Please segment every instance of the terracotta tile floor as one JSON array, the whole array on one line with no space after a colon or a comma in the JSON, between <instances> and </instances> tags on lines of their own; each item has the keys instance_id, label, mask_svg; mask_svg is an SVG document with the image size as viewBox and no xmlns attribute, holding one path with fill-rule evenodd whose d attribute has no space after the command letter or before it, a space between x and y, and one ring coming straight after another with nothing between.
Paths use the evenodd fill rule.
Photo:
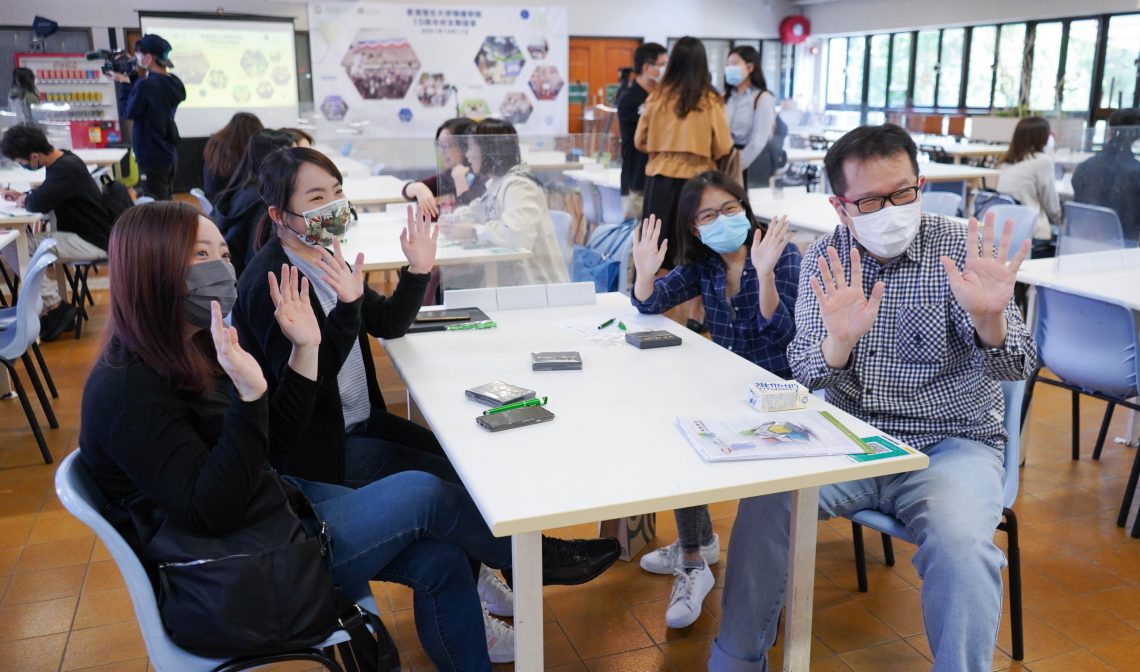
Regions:
<instances>
[{"instance_id":1,"label":"terracotta tile floor","mask_svg":"<svg viewBox=\"0 0 1140 672\"><path fill-rule=\"evenodd\" d=\"M1134 449L1109 445L1098 463L1088 458L1103 406L1087 399L1082 403L1084 460L1069 460L1068 393L1042 386L1035 399L1028 430L1032 448L1016 508L1021 516L1026 624L1026 662L1011 662L1008 614L1004 617L993 669L1068 670L1140 670L1140 540L1131 540L1114 523ZM0 401L0 670L87 670L144 672L149 666L126 591L114 563L89 531L63 512L52 491L53 467L43 465L17 402ZM559 671L640 670L701 670L719 623L719 587L706 602L706 612L695 625L684 631L667 630L662 622L671 580L643 573L636 565L620 563L597 581L581 587L546 589L546 668ZM812 670L924 670L930 667L911 547L899 543L895 568L884 567L878 542L869 538L870 593L856 592L848 522L820 523ZM98 351L107 315L105 291L97 291L93 319L80 341L65 338L42 347L61 392L55 406L61 428L44 430L57 461L77 445L80 401L84 378ZM373 584L387 624L398 641L406 669L431 670L416 640L409 591L396 585ZM404 392L398 377L382 353L376 355L383 391L396 412L403 412ZM735 509L734 502L712 507L725 548ZM676 533L671 513L658 514L658 544L670 542ZM593 535L592 525L553 530L558 535ZM1123 434L1125 414L1118 412L1110 436ZM715 566L719 586L725 564ZM783 644L778 640L773 656L777 661ZM305 665L278 668L305 671Z\"/></svg>"}]
</instances>

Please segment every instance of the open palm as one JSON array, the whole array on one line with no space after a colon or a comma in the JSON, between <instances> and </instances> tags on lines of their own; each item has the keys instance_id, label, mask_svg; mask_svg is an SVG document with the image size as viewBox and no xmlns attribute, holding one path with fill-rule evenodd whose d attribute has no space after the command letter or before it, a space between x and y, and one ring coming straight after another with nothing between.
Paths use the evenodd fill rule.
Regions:
<instances>
[{"instance_id":1,"label":"open palm","mask_svg":"<svg viewBox=\"0 0 1140 672\"><path fill-rule=\"evenodd\" d=\"M1023 241L1011 260L1007 264L1012 238L1013 222L1006 220L998 245L994 245L995 229L994 216L992 212L986 215L986 223L981 245L978 244L978 222L971 217L968 226L966 255L964 268L961 272L949 257L944 256L940 259L947 274L952 294L965 311L975 318L979 318L1001 314L1011 299L1016 281L1017 272L1028 253L1030 245L1029 240Z\"/></svg>"},{"instance_id":2,"label":"open palm","mask_svg":"<svg viewBox=\"0 0 1140 672\"><path fill-rule=\"evenodd\" d=\"M758 275L769 275L773 272L791 238L790 225L786 216L780 216L773 219L767 228L767 232L762 235L759 229L755 232L751 249L751 261Z\"/></svg>"},{"instance_id":3,"label":"open palm","mask_svg":"<svg viewBox=\"0 0 1140 672\"><path fill-rule=\"evenodd\" d=\"M668 243L668 238L659 242L662 223L655 215L651 214L640 226L635 228L632 255L638 277L653 278L664 262Z\"/></svg>"},{"instance_id":4,"label":"open palm","mask_svg":"<svg viewBox=\"0 0 1140 672\"><path fill-rule=\"evenodd\" d=\"M283 263L281 271L281 278L279 286L272 272L269 273L268 282L271 298L275 307L275 317L282 332L295 347L319 346L321 338L320 328L310 302L308 278L300 277L299 270Z\"/></svg>"},{"instance_id":5,"label":"open palm","mask_svg":"<svg viewBox=\"0 0 1140 672\"><path fill-rule=\"evenodd\" d=\"M810 278L810 285L819 302L821 318L829 336L838 342L852 346L872 328L876 319L885 289L884 283L876 282L869 298L864 293L860 255L857 249L851 249L851 283L846 282L841 261L834 247L827 247L827 260L822 255L817 259L820 276Z\"/></svg>"}]
</instances>

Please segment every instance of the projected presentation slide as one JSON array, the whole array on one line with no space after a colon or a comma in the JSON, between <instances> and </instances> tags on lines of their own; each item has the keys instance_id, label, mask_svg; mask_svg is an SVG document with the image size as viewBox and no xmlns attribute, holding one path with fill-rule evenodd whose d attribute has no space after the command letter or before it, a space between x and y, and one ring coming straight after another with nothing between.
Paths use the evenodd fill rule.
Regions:
<instances>
[{"instance_id":1,"label":"projected presentation slide","mask_svg":"<svg viewBox=\"0 0 1140 672\"><path fill-rule=\"evenodd\" d=\"M175 64L171 72L183 80L188 98L179 108L176 118L181 135L185 137L209 136L222 127L235 111L248 111L258 115L267 127L295 125L297 114L297 88L293 23L289 21L263 21L216 18L165 17L161 15L144 15L139 19L143 32L159 34L172 45L170 60Z\"/></svg>"}]
</instances>

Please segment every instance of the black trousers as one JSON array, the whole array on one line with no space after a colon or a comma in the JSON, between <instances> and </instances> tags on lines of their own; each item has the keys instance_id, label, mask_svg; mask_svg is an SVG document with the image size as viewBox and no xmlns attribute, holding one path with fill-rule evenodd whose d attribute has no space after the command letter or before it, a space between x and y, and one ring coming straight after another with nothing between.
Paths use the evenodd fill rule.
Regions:
<instances>
[{"instance_id":1,"label":"black trousers","mask_svg":"<svg viewBox=\"0 0 1140 672\"><path fill-rule=\"evenodd\" d=\"M668 270L675 266L675 252L677 244L677 210L682 189L687 180L657 175L646 177L642 218L648 218L650 214L656 215L662 224L659 241L666 238L669 242L662 268Z\"/></svg>"},{"instance_id":2,"label":"black trousers","mask_svg":"<svg viewBox=\"0 0 1140 672\"><path fill-rule=\"evenodd\" d=\"M157 201L171 200L174 175L176 166L143 166L139 165L140 174L145 176L142 188L144 194L153 198Z\"/></svg>"}]
</instances>

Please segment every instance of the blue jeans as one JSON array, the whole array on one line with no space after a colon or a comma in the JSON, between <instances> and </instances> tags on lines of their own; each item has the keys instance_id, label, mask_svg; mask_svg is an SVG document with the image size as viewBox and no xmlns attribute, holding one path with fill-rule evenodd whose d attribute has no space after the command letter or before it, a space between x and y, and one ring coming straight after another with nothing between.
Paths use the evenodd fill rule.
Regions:
<instances>
[{"instance_id":1,"label":"blue jeans","mask_svg":"<svg viewBox=\"0 0 1140 672\"><path fill-rule=\"evenodd\" d=\"M511 565L511 539L493 537L465 488L422 472L405 471L356 489L290 478L301 489L312 504L319 518L327 523L332 541L330 568L334 582L356 600L368 594L369 580L391 581L409 586L414 592L414 612L418 635L426 653L438 670L490 670L480 603L468 558L472 557L496 569Z\"/></svg>"},{"instance_id":2,"label":"blue jeans","mask_svg":"<svg viewBox=\"0 0 1140 672\"><path fill-rule=\"evenodd\" d=\"M354 488L362 487L376 480L404 471L421 471L434 475L443 480L457 484L461 481L439 443L432 432L412 422L389 413L374 411L369 420L347 433L345 439L345 484Z\"/></svg>"},{"instance_id":3,"label":"blue jeans","mask_svg":"<svg viewBox=\"0 0 1140 672\"><path fill-rule=\"evenodd\" d=\"M874 508L900 519L919 545L912 562L923 581L921 596L927 635L934 658L934 672L990 671L1000 618L1002 595L1001 570L1006 560L992 540L1003 509L1003 454L999 450L982 443L950 437L925 450L931 461L926 470L832 485L820 488L820 520ZM722 622L707 667L716 672L767 671L767 653L775 641L779 615L785 599L791 502L789 492L741 500L729 547L725 579Z\"/></svg>"}]
</instances>

